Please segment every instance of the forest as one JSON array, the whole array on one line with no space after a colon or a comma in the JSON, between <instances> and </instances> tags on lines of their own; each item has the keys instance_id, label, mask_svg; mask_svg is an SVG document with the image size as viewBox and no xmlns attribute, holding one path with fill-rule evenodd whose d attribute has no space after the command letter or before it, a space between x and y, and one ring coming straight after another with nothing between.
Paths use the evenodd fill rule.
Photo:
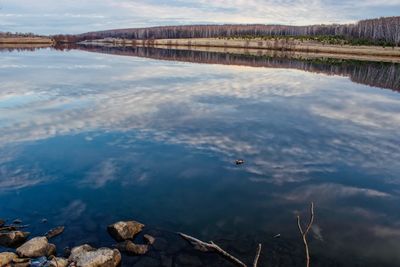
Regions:
<instances>
[{"instance_id":1,"label":"forest","mask_svg":"<svg viewBox=\"0 0 400 267\"><path fill-rule=\"evenodd\" d=\"M179 26L167 26L143 28L120 29L92 32L76 35L58 35L52 36L57 42L77 42L85 40L90 40L108 38L139 39L161 39L184 38L199 38L252 37L263 37L270 36L274 37L297 36L333 36L350 41L350 44L371 45L399 46L400 42L400 16L394 17L385 17L373 19L362 20L352 24L341 24L321 25L299 26L271 25L201 25Z\"/></svg>"}]
</instances>

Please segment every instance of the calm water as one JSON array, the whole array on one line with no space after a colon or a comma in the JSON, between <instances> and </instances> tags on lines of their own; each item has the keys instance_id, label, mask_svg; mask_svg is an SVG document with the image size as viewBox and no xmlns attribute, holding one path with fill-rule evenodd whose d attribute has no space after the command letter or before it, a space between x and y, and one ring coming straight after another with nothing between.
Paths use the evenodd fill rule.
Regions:
<instances>
[{"instance_id":1,"label":"calm water","mask_svg":"<svg viewBox=\"0 0 400 267\"><path fill-rule=\"evenodd\" d=\"M245 261L251 263L258 241L263 243L262 266L304 266L303 246L296 226L296 215L300 211L305 222L308 218L308 207L311 200L315 202L316 220L309 238L313 266L400 266L400 102L398 65L366 64L316 65L283 59L260 64L255 58L238 58L205 53L185 54L171 50L162 52L150 50L134 51L126 56L77 50L61 51L46 49L34 51L0 51L0 217L12 220L18 217L28 224L33 236L42 234L53 226L66 225L66 231L54 240L61 254L64 247L87 243L97 246L110 246L114 243L105 230L107 224L123 219L135 219L148 225L146 231L158 237L157 246L145 257L123 257L123 266L160 266L185 266L192 265L223 266L226 262L214 256L195 252L173 233L178 231L187 233L204 240L213 240ZM233 162L240 157L246 160L245 165L237 166ZM41 223L42 218L48 218L48 223ZM281 233L281 239L272 237Z\"/></svg>"}]
</instances>

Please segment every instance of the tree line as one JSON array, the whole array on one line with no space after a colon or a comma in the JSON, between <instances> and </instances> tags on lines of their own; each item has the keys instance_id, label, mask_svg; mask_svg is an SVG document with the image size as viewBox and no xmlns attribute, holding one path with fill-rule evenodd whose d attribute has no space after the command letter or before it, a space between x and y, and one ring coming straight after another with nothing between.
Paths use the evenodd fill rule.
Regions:
<instances>
[{"instance_id":1,"label":"tree line","mask_svg":"<svg viewBox=\"0 0 400 267\"><path fill-rule=\"evenodd\" d=\"M296 36L339 36L349 40L366 40L372 44L382 44L396 46L400 45L400 16L394 17L383 17L374 19L362 20L353 24L341 24L321 25L299 26L271 25L201 25L179 26L168 26L141 28L122 29L92 32L76 35L57 35L52 37L60 42L76 42L86 40L109 38L138 39L164 39L187 38L212 38L250 36L259 37L271 36L275 37Z\"/></svg>"}]
</instances>

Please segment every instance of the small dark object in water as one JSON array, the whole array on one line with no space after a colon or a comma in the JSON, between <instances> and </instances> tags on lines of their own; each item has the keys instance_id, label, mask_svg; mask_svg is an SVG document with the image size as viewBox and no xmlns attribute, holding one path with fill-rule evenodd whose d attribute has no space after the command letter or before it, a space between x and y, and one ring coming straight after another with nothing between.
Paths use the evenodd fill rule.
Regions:
<instances>
[{"instance_id":1,"label":"small dark object in water","mask_svg":"<svg viewBox=\"0 0 400 267\"><path fill-rule=\"evenodd\" d=\"M244 160L243 159L239 159L235 161L236 165L239 165L244 164Z\"/></svg>"},{"instance_id":2,"label":"small dark object in water","mask_svg":"<svg viewBox=\"0 0 400 267\"><path fill-rule=\"evenodd\" d=\"M13 222L13 224L21 224L22 222L22 220L20 219L15 219Z\"/></svg>"},{"instance_id":3,"label":"small dark object in water","mask_svg":"<svg viewBox=\"0 0 400 267\"><path fill-rule=\"evenodd\" d=\"M56 236L61 234L64 230L65 228L64 226L61 226L54 228L47 232L45 236L48 238L46 239L50 239Z\"/></svg>"},{"instance_id":4,"label":"small dark object in water","mask_svg":"<svg viewBox=\"0 0 400 267\"><path fill-rule=\"evenodd\" d=\"M45 218L44 218L40 221L43 223L47 223L49 221Z\"/></svg>"},{"instance_id":5,"label":"small dark object in water","mask_svg":"<svg viewBox=\"0 0 400 267\"><path fill-rule=\"evenodd\" d=\"M273 237L274 238L280 238L281 236L281 234L278 234Z\"/></svg>"},{"instance_id":6,"label":"small dark object in water","mask_svg":"<svg viewBox=\"0 0 400 267\"><path fill-rule=\"evenodd\" d=\"M5 224L5 220L0 219L0 227L4 226Z\"/></svg>"},{"instance_id":7,"label":"small dark object in water","mask_svg":"<svg viewBox=\"0 0 400 267\"><path fill-rule=\"evenodd\" d=\"M63 250L63 254L65 258L69 258L69 257L71 254L71 248L69 247L65 247Z\"/></svg>"}]
</instances>

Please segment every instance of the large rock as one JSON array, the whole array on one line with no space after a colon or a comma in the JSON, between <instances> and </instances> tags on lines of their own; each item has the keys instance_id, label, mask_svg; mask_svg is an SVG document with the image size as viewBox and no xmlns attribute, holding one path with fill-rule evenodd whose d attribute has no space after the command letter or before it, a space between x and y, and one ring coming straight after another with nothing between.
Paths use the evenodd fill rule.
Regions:
<instances>
[{"instance_id":1,"label":"large rock","mask_svg":"<svg viewBox=\"0 0 400 267\"><path fill-rule=\"evenodd\" d=\"M109 233L115 240L119 242L127 240L132 239L139 233L141 232L145 225L135 221L121 221L116 223L115 223L108 226L107 229Z\"/></svg>"},{"instance_id":2,"label":"large rock","mask_svg":"<svg viewBox=\"0 0 400 267\"><path fill-rule=\"evenodd\" d=\"M54 244L52 244L48 243L48 239L45 237L35 237L25 243L21 246L17 248L16 253L21 257L36 258L44 256L48 257L49 256L55 254L56 250L56 248Z\"/></svg>"},{"instance_id":3,"label":"large rock","mask_svg":"<svg viewBox=\"0 0 400 267\"><path fill-rule=\"evenodd\" d=\"M147 245L143 245L135 244L131 241L130 240L126 240L126 241L119 243L116 245L117 249L128 254L133 255L142 255L147 253L149 249L149 246Z\"/></svg>"},{"instance_id":4,"label":"large rock","mask_svg":"<svg viewBox=\"0 0 400 267\"><path fill-rule=\"evenodd\" d=\"M82 256L82 254L92 251L96 250L96 249L87 244L86 244L72 248L70 252L69 261L74 262L75 262L79 259L78 258Z\"/></svg>"},{"instance_id":5,"label":"large rock","mask_svg":"<svg viewBox=\"0 0 400 267\"><path fill-rule=\"evenodd\" d=\"M15 253L9 252L2 252L4 253L0 253L0 267L6 266L10 266L11 262L18 257Z\"/></svg>"},{"instance_id":6,"label":"large rock","mask_svg":"<svg viewBox=\"0 0 400 267\"><path fill-rule=\"evenodd\" d=\"M119 265L121 261L121 256L120 252L116 249L102 248L98 249L94 249L88 245L84 245L79 247L73 248L71 251L71 255L68 260L78 267L115 267Z\"/></svg>"},{"instance_id":7,"label":"large rock","mask_svg":"<svg viewBox=\"0 0 400 267\"><path fill-rule=\"evenodd\" d=\"M15 247L25 242L30 233L28 232L16 231L12 231L10 232L0 232L0 246L11 247Z\"/></svg>"}]
</instances>

